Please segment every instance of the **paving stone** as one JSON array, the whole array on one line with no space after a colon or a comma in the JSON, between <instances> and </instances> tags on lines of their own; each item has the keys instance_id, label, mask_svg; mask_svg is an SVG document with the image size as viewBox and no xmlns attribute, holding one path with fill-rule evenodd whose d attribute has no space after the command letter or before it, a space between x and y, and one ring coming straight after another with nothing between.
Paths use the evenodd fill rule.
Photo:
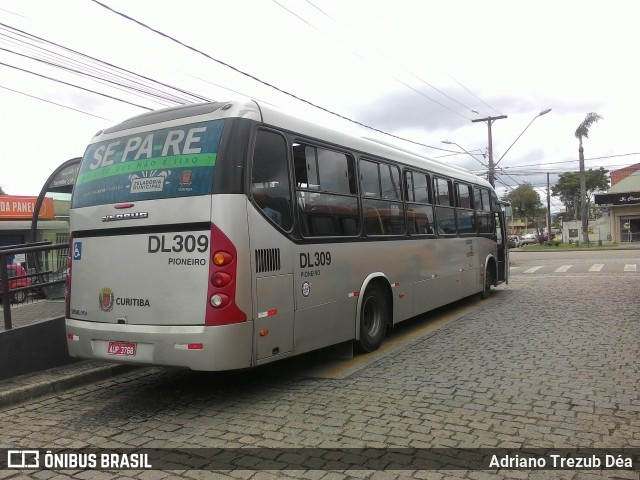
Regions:
<instances>
[{"instance_id":1,"label":"paving stone","mask_svg":"<svg viewBox=\"0 0 640 480\"><path fill-rule=\"evenodd\" d=\"M262 369L260 373L238 372L231 375L210 375L163 369L132 371L69 391L57 392L0 409L1 446L10 447L24 442L41 448L99 446L200 448L205 447L397 447L510 448L531 447L640 448L640 400L638 396L640 339L637 277L618 277L632 281L616 283L615 296L610 293L612 278L545 277L544 282L517 277L493 299L475 304L472 313L428 333L342 377L330 379L291 375L278 367ZM610 472L565 472L373 471L256 471L180 472L182 478L308 478L313 479L386 478L606 478ZM122 472L125 478L168 478L144 472ZM555 311L552 315L537 315L543 308ZM635 478L622 471L618 478Z\"/></svg>"}]
</instances>

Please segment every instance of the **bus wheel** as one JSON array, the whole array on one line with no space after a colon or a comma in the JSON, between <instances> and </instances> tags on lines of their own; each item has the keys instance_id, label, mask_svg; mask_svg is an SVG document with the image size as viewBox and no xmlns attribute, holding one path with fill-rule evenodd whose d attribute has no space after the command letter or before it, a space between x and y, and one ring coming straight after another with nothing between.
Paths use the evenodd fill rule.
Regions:
<instances>
[{"instance_id":1,"label":"bus wheel","mask_svg":"<svg viewBox=\"0 0 640 480\"><path fill-rule=\"evenodd\" d=\"M374 284L367 287L361 304L360 321L360 338L356 345L357 349L363 352L371 352L379 348L385 335L388 316L388 300L386 294L380 286Z\"/></svg>"},{"instance_id":2,"label":"bus wheel","mask_svg":"<svg viewBox=\"0 0 640 480\"><path fill-rule=\"evenodd\" d=\"M481 299L487 299L490 295L491 291L491 287L493 286L494 281L493 276L494 278L493 270L491 266L489 266L486 271L485 276L484 287L481 293Z\"/></svg>"}]
</instances>

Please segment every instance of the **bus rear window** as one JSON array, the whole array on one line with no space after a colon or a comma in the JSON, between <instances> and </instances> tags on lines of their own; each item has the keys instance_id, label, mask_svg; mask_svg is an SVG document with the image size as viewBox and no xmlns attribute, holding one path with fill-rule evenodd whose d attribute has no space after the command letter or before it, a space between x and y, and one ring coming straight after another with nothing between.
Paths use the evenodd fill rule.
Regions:
<instances>
[{"instance_id":1,"label":"bus rear window","mask_svg":"<svg viewBox=\"0 0 640 480\"><path fill-rule=\"evenodd\" d=\"M225 120L216 120L138 133L89 145L82 160L73 193L72 208L78 208L104 204L211 194L218 149Z\"/></svg>"}]
</instances>

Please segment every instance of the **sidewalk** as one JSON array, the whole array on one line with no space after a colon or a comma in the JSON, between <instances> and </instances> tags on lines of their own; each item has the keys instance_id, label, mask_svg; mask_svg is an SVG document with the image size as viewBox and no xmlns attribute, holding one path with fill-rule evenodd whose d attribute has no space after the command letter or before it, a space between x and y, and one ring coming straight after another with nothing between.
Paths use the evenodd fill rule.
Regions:
<instances>
[{"instance_id":1,"label":"sidewalk","mask_svg":"<svg viewBox=\"0 0 640 480\"><path fill-rule=\"evenodd\" d=\"M122 374L141 367L83 360L71 364L42 371L11 378L0 381L0 410L11 405L46 395L58 392Z\"/></svg>"},{"instance_id":2,"label":"sidewalk","mask_svg":"<svg viewBox=\"0 0 640 480\"><path fill-rule=\"evenodd\" d=\"M41 321L64 316L65 312L65 300L36 300L32 302L29 298L28 303L11 305L11 318L12 327L15 328L35 323ZM0 334L5 330L4 321L0 321Z\"/></svg>"},{"instance_id":3,"label":"sidewalk","mask_svg":"<svg viewBox=\"0 0 640 480\"><path fill-rule=\"evenodd\" d=\"M69 364L36 372L0 380L0 408L4 408L10 405L29 400L40 396L58 392L103 379L112 377L139 367L128 366L97 361L79 360ZM64 300L36 300L35 302L11 306L12 326L14 330L18 328L42 322L50 321L64 316L65 306ZM4 327L4 322L0 322L0 336L7 332Z\"/></svg>"}]
</instances>

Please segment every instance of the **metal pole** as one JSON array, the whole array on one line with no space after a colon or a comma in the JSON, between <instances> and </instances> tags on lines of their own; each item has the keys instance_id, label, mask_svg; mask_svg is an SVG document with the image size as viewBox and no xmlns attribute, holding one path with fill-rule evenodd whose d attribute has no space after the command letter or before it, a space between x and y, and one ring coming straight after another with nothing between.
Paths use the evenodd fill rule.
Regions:
<instances>
[{"instance_id":1,"label":"metal pole","mask_svg":"<svg viewBox=\"0 0 640 480\"><path fill-rule=\"evenodd\" d=\"M545 109L535 116L523 130L509 147L503 154L497 162L495 162L495 166L497 166L504 157L510 150L515 144L521 136L522 136L535 120L537 118L550 112L553 109Z\"/></svg>"},{"instance_id":2,"label":"metal pole","mask_svg":"<svg viewBox=\"0 0 640 480\"><path fill-rule=\"evenodd\" d=\"M447 140L442 140L441 143L448 144L452 144L457 146L465 153L472 157L477 161L484 167L485 167L484 163L476 157L476 156L469 152L458 144L454 142Z\"/></svg>"},{"instance_id":3,"label":"metal pole","mask_svg":"<svg viewBox=\"0 0 640 480\"><path fill-rule=\"evenodd\" d=\"M547 239L547 243L550 244L551 242L551 225L550 202L550 175L548 171L547 174L547 232L548 236Z\"/></svg>"},{"instance_id":4,"label":"metal pole","mask_svg":"<svg viewBox=\"0 0 640 480\"><path fill-rule=\"evenodd\" d=\"M0 279L2 287L2 295L3 311L5 331L12 329L11 314L11 295L9 291L9 287L7 265L6 263L7 259L6 255L2 254L0 257Z\"/></svg>"},{"instance_id":5,"label":"metal pole","mask_svg":"<svg viewBox=\"0 0 640 480\"><path fill-rule=\"evenodd\" d=\"M489 119L487 123L488 127L488 180L491 185L495 188L495 166L493 160L492 137L492 128L491 130L492 121Z\"/></svg>"}]
</instances>

